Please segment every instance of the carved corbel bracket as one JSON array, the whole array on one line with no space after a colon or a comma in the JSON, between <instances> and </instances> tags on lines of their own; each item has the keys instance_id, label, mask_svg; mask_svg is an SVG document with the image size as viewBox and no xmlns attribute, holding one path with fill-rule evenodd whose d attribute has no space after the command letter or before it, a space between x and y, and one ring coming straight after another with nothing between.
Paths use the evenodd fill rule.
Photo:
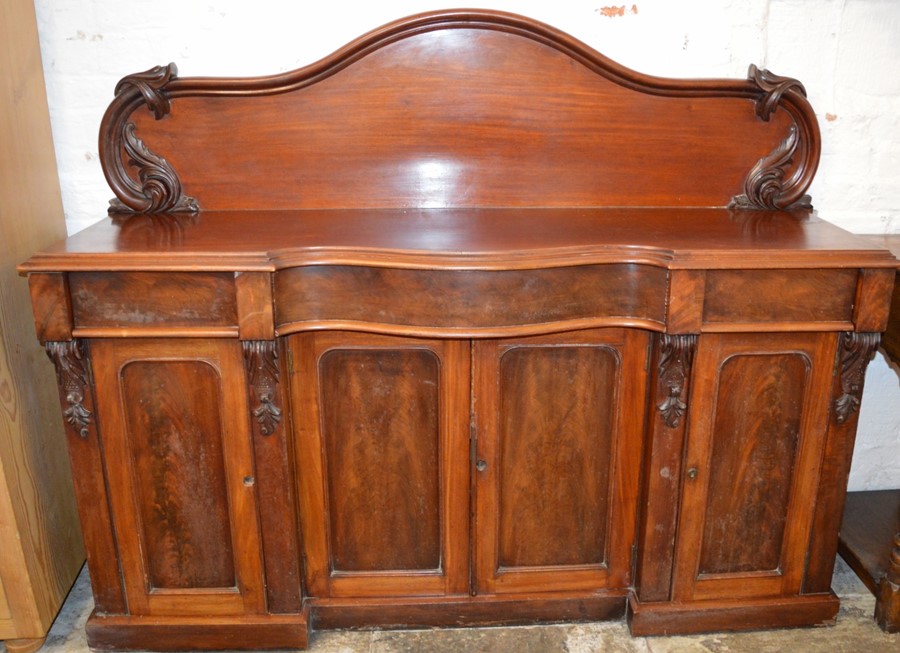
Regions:
<instances>
[{"instance_id":1,"label":"carved corbel bracket","mask_svg":"<svg viewBox=\"0 0 900 653\"><path fill-rule=\"evenodd\" d=\"M184 195L180 180L174 168L162 157L150 150L136 134L135 124L126 120L134 103L144 102L158 121L170 113L171 105L166 89L170 82L177 77L177 68L174 63L124 77L115 88L116 99L111 106L101 128L101 153L108 180L118 198L110 201L109 213L149 213L196 212L200 209L195 198ZM137 170L137 181L131 177L122 159L123 152L129 165Z\"/></svg>"},{"instance_id":2,"label":"carved corbel bracket","mask_svg":"<svg viewBox=\"0 0 900 653\"><path fill-rule=\"evenodd\" d=\"M66 404L63 410L64 419L76 432L82 438L88 438L92 413L84 406L86 391L89 381L89 373L84 361L82 347L79 340L58 342L49 340L45 345L48 356L55 365L58 384Z\"/></svg>"},{"instance_id":3,"label":"carved corbel bracket","mask_svg":"<svg viewBox=\"0 0 900 653\"><path fill-rule=\"evenodd\" d=\"M282 419L282 411L278 404L278 386L280 374L277 361L278 356L276 342L267 340L243 341L244 358L248 376L248 380L251 397L251 413L258 423L261 435L272 435Z\"/></svg>"},{"instance_id":4,"label":"carved corbel bracket","mask_svg":"<svg viewBox=\"0 0 900 653\"><path fill-rule=\"evenodd\" d=\"M845 332L841 335L840 348L840 395L834 400L834 413L837 424L843 424L859 409L863 388L866 369L880 341L880 333L865 333Z\"/></svg>"},{"instance_id":5,"label":"carved corbel bracket","mask_svg":"<svg viewBox=\"0 0 900 653\"><path fill-rule=\"evenodd\" d=\"M807 91L798 80L778 75L751 64L748 77L760 93L756 100L756 114L762 120L768 122L778 107L784 106L783 101L786 94L791 94L793 102L803 103L803 107L793 106L787 108L794 121L787 135L773 151L759 159L747 174L743 186L743 194L734 197L728 208L761 210L812 209L810 196L803 193L811 182L818 163L818 147L810 142L818 132L812 112L805 100Z\"/></svg>"},{"instance_id":6,"label":"carved corbel bracket","mask_svg":"<svg viewBox=\"0 0 900 653\"><path fill-rule=\"evenodd\" d=\"M687 381L689 377L697 341L697 335L676 335L660 334L660 351L658 367L657 407L665 424L672 429L678 427L687 410Z\"/></svg>"}]
</instances>

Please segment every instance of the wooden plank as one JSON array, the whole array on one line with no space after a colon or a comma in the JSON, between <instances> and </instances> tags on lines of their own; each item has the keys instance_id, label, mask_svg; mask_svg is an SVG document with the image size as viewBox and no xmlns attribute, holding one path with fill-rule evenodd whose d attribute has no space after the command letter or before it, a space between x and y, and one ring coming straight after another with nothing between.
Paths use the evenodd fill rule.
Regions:
<instances>
[{"instance_id":1,"label":"wooden plank","mask_svg":"<svg viewBox=\"0 0 900 653\"><path fill-rule=\"evenodd\" d=\"M43 638L81 565L83 556L53 370L34 335L27 282L16 275L15 266L35 251L65 236L65 232L33 5L30 0L13 0L0 4L0 97L0 248L0 386L6 390L0 393L0 523L5 525L0 534L0 577L5 588L16 589L7 596L8 608L16 623L17 638Z\"/></svg>"}]
</instances>

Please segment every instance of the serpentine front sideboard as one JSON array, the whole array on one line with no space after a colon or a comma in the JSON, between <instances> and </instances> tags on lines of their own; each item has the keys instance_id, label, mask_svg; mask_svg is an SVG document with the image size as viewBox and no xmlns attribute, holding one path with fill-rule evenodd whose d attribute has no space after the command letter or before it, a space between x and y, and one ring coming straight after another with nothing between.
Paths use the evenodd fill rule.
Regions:
<instances>
[{"instance_id":1,"label":"serpentine front sideboard","mask_svg":"<svg viewBox=\"0 0 900 653\"><path fill-rule=\"evenodd\" d=\"M806 194L821 152L817 121L800 82L752 67L744 80L670 80L629 71L554 28L512 14L461 10L418 15L375 30L314 65L282 75L245 79L179 78L173 64L123 78L100 127L102 166L115 195L108 218L26 261L38 336L56 365L96 606L87 626L90 645L100 649L277 648L305 646L309 628L479 624L627 618L636 635L828 623L839 607L830 585L865 368L886 323L896 261L888 251L815 217Z\"/></svg>"}]
</instances>

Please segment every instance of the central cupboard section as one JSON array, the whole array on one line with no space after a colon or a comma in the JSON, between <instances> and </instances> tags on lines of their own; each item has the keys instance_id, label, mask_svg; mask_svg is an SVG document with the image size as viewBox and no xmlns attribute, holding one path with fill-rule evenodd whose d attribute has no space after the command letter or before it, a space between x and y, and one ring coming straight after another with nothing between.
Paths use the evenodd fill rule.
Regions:
<instances>
[{"instance_id":1,"label":"central cupboard section","mask_svg":"<svg viewBox=\"0 0 900 653\"><path fill-rule=\"evenodd\" d=\"M605 328L531 337L480 340L426 339L332 331L304 332L287 337L306 590L312 597L363 597L420 596L625 589L630 585L631 547L634 540L645 403L649 333L635 329Z\"/></svg>"}]
</instances>

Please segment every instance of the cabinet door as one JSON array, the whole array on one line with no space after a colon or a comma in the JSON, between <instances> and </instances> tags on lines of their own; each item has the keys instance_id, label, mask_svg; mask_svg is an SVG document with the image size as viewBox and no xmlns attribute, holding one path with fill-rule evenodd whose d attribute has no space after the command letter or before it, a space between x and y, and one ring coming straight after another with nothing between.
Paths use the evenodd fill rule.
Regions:
<instances>
[{"instance_id":1,"label":"cabinet door","mask_svg":"<svg viewBox=\"0 0 900 653\"><path fill-rule=\"evenodd\" d=\"M90 347L96 390L98 416L116 535L130 614L156 615L220 615L263 612L263 606L260 540L256 510L247 394L241 344L235 340L140 340L92 340Z\"/></svg>"},{"instance_id":2,"label":"cabinet door","mask_svg":"<svg viewBox=\"0 0 900 653\"><path fill-rule=\"evenodd\" d=\"M710 334L700 336L693 368L682 500L673 592L676 601L718 598L746 598L798 594L801 587L829 411L836 341L836 334Z\"/></svg>"},{"instance_id":3,"label":"cabinet door","mask_svg":"<svg viewBox=\"0 0 900 653\"><path fill-rule=\"evenodd\" d=\"M634 540L646 383L647 332L627 329L602 329L518 339L475 342L473 399L477 439L475 458L476 523L475 530L475 579L478 593L626 588L630 583L631 546Z\"/></svg>"},{"instance_id":4,"label":"cabinet door","mask_svg":"<svg viewBox=\"0 0 900 653\"><path fill-rule=\"evenodd\" d=\"M291 384L307 591L318 597L433 595L468 592L468 468L469 342L433 341L342 332L321 332L291 335L288 346L292 362Z\"/></svg>"}]
</instances>

